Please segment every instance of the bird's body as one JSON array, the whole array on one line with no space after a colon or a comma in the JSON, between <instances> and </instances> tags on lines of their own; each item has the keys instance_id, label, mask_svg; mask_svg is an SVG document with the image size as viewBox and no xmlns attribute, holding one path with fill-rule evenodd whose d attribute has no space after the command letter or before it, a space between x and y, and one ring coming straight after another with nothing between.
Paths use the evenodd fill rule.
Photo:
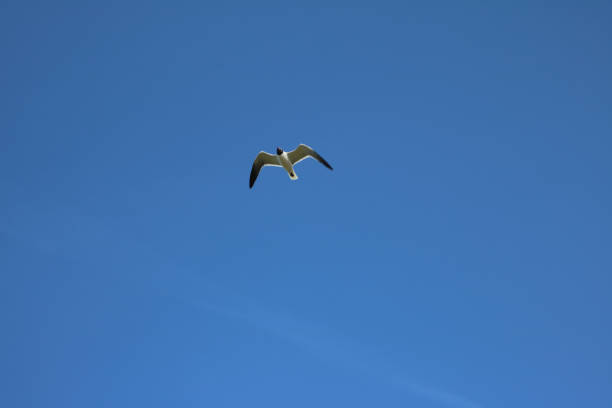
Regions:
<instances>
[{"instance_id":1,"label":"bird's body","mask_svg":"<svg viewBox=\"0 0 612 408\"><path fill-rule=\"evenodd\" d=\"M277 154L273 155L262 151L256 157L252 167L249 183L249 187L252 188L262 167L269 166L283 167L287 172L291 180L297 180L298 178L294 170L293 166L297 163L308 157L313 157L331 170L334 169L321 156L312 149L304 144L300 144L295 150L289 152L285 152L281 149L277 147Z\"/></svg>"},{"instance_id":2,"label":"bird's body","mask_svg":"<svg viewBox=\"0 0 612 408\"><path fill-rule=\"evenodd\" d=\"M283 153L277 156L279 160L280 165L286 170L289 176L292 180L297 180L298 178L295 172L294 173L293 165L290 160L288 155L285 151Z\"/></svg>"}]
</instances>

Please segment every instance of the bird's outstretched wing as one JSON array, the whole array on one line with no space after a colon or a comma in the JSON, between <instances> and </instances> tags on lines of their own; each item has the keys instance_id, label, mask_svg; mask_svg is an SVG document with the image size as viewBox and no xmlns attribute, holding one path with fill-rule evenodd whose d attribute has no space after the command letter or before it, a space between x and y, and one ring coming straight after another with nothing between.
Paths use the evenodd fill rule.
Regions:
<instances>
[{"instance_id":1,"label":"bird's outstretched wing","mask_svg":"<svg viewBox=\"0 0 612 408\"><path fill-rule=\"evenodd\" d=\"M332 166L322 157L318 153L308 146L301 143L296 149L292 151L287 153L287 154L293 166L294 165L299 162L308 157L312 157L318 161L331 170L333 170Z\"/></svg>"},{"instance_id":2,"label":"bird's outstretched wing","mask_svg":"<svg viewBox=\"0 0 612 408\"><path fill-rule=\"evenodd\" d=\"M263 166L280 166L280 164L277 156L261 151L256 157L253 164L252 169L250 174L249 187L252 188L257 178L260 171Z\"/></svg>"}]
</instances>

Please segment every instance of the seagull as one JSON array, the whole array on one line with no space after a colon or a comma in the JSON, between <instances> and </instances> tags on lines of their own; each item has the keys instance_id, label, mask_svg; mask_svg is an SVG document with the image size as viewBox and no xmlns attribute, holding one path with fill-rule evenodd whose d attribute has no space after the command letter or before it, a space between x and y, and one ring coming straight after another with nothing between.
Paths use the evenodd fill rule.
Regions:
<instances>
[{"instance_id":1,"label":"seagull","mask_svg":"<svg viewBox=\"0 0 612 408\"><path fill-rule=\"evenodd\" d=\"M285 152L278 146L276 150L277 154L275 155L262 151L257 155L253 164L252 169L250 174L249 187L252 188L262 167L269 166L283 167L287 172L291 180L297 180L298 178L294 171L293 166L297 163L309 157L311 157L315 159L331 170L333 170L332 166L316 152L311 148L305 144L301 144L294 150L289 152Z\"/></svg>"}]
</instances>

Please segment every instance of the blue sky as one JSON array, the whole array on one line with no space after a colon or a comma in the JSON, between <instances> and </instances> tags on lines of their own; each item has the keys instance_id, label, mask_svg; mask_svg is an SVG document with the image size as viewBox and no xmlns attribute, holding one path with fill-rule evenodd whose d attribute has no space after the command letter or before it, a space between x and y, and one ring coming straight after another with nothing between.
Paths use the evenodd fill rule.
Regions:
<instances>
[{"instance_id":1,"label":"blue sky","mask_svg":"<svg viewBox=\"0 0 612 408\"><path fill-rule=\"evenodd\" d=\"M277 3L227 2L8 2L0 14L1 86L0 101L0 361L0 405L31 407L310 407L315 406L459 408L536 407L607 407L612 406L611 251L612 56L609 2L329 2ZM278 169L264 168L253 190L247 188L251 163L259 150L292 149L300 143L310 144L334 166L333 173L311 159L299 164L297 183Z\"/></svg>"}]
</instances>

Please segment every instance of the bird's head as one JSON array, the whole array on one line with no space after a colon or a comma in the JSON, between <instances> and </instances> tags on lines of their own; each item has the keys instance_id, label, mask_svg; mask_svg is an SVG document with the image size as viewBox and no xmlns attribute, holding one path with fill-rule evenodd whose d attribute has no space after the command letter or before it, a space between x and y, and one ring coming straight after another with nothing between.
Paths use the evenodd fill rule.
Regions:
<instances>
[{"instance_id":1,"label":"bird's head","mask_svg":"<svg viewBox=\"0 0 612 408\"><path fill-rule=\"evenodd\" d=\"M278 146L276 150L277 154L277 155L281 155L283 152L283 150L279 147Z\"/></svg>"}]
</instances>

